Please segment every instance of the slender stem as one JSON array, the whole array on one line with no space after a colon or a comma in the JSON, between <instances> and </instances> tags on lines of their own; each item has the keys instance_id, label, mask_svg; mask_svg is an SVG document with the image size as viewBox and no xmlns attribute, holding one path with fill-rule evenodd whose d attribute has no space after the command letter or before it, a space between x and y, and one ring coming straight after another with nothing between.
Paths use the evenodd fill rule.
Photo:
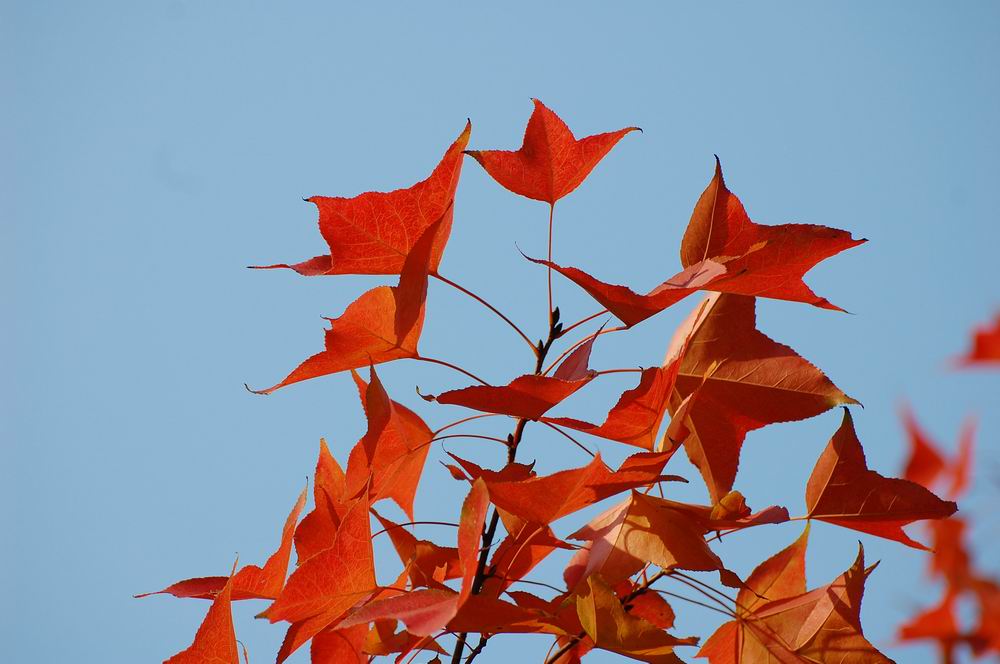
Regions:
<instances>
[{"instance_id":1,"label":"slender stem","mask_svg":"<svg viewBox=\"0 0 1000 664\"><path fill-rule=\"evenodd\" d=\"M431 275L440 281L452 287L480 303L499 317L505 322L526 342L533 352L537 354L537 349L534 343L513 321L485 299L457 283L435 272Z\"/></svg>"},{"instance_id":2,"label":"slender stem","mask_svg":"<svg viewBox=\"0 0 1000 664\"><path fill-rule=\"evenodd\" d=\"M671 571L671 576L685 579L700 586L705 589L717 595L728 602L735 605L737 601L736 599L706 583L696 578L683 573L675 569Z\"/></svg>"},{"instance_id":3,"label":"slender stem","mask_svg":"<svg viewBox=\"0 0 1000 664\"><path fill-rule=\"evenodd\" d=\"M640 373L644 370L641 368L621 368L617 369L611 369L603 370L596 372L596 375L603 375L619 373Z\"/></svg>"},{"instance_id":4,"label":"slender stem","mask_svg":"<svg viewBox=\"0 0 1000 664\"><path fill-rule=\"evenodd\" d=\"M549 365L541 374L546 375L566 357L575 350L594 337L627 329L625 326L619 327L611 328L599 330L593 334L586 337L580 340L569 347L552 362Z\"/></svg>"},{"instance_id":5,"label":"slender stem","mask_svg":"<svg viewBox=\"0 0 1000 664\"><path fill-rule=\"evenodd\" d=\"M749 529L747 528L733 528L729 529L723 530L718 530L711 538L706 539L706 543L710 543L717 540L721 540L725 536L733 533L745 531Z\"/></svg>"},{"instance_id":6,"label":"slender stem","mask_svg":"<svg viewBox=\"0 0 1000 664\"><path fill-rule=\"evenodd\" d=\"M522 579L516 579L510 582L515 583L520 583L544 587L555 591L558 593L564 592L564 590L549 584L542 582L530 580Z\"/></svg>"},{"instance_id":7,"label":"slender stem","mask_svg":"<svg viewBox=\"0 0 1000 664\"><path fill-rule=\"evenodd\" d=\"M602 309L602 310L588 316L566 327L562 331L561 336L563 336L577 327L603 315L609 313L607 309Z\"/></svg>"},{"instance_id":8,"label":"slender stem","mask_svg":"<svg viewBox=\"0 0 1000 664\"><path fill-rule=\"evenodd\" d=\"M453 527L457 528L459 524L450 522L436 521L412 521L407 523L394 524L394 526L384 528L372 535L372 539L377 536L390 530L414 525L433 525Z\"/></svg>"},{"instance_id":9,"label":"slender stem","mask_svg":"<svg viewBox=\"0 0 1000 664\"><path fill-rule=\"evenodd\" d=\"M422 637L415 645L412 652L406 660L404 664L412 664L415 659L423 652L419 646L425 643L431 642L435 642L441 637L448 633L447 630L443 630L432 636L434 637L428 636ZM377 656L372 656L369 660L369 664L371 664L375 660Z\"/></svg>"},{"instance_id":10,"label":"slender stem","mask_svg":"<svg viewBox=\"0 0 1000 664\"><path fill-rule=\"evenodd\" d=\"M545 655L543 662L548 662L550 657L550 656L558 643L558 640L555 640L550 646Z\"/></svg>"},{"instance_id":11,"label":"slender stem","mask_svg":"<svg viewBox=\"0 0 1000 664\"><path fill-rule=\"evenodd\" d=\"M444 360L422 356L417 356L409 359L441 365L463 374L485 386L489 386L490 384L474 374L456 365Z\"/></svg>"},{"instance_id":12,"label":"slender stem","mask_svg":"<svg viewBox=\"0 0 1000 664\"><path fill-rule=\"evenodd\" d=\"M489 522L485 524L481 535L482 545L471 589L471 594L479 594L485 582L494 571L487 571L488 556L493 545L500 519L499 512L494 506ZM547 354L557 336L554 323L550 314L548 339L538 344L534 375L540 375ZM517 449L522 439L524 430L528 422L526 418L519 418L509 440L506 463L510 464L515 461ZM468 638L468 632L463 632L458 635L456 645L452 655L451 664L461 664ZM481 634L480 641L471 651L465 664L471 664L472 660L482 651L489 637Z\"/></svg>"},{"instance_id":13,"label":"slender stem","mask_svg":"<svg viewBox=\"0 0 1000 664\"><path fill-rule=\"evenodd\" d=\"M517 550L510 556L506 560L506 565L508 569L513 566L518 557L525 548L530 545L535 536L539 534L544 530L545 526L539 525L523 540ZM521 537L525 528L530 527L526 523L515 537L515 540ZM493 566L494 568L501 563L495 557ZM508 577L504 574L501 581L508 582ZM507 533L510 535L513 533Z\"/></svg>"},{"instance_id":14,"label":"slender stem","mask_svg":"<svg viewBox=\"0 0 1000 664\"><path fill-rule=\"evenodd\" d=\"M552 269L551 264L553 256L553 226L554 208L555 202L550 203L550 210L548 224L548 241L547 260L549 264L547 268L548 309L548 317L551 322L552 318L553 304L552 279Z\"/></svg>"},{"instance_id":15,"label":"slender stem","mask_svg":"<svg viewBox=\"0 0 1000 664\"><path fill-rule=\"evenodd\" d=\"M491 413L481 413L483 414L472 415L453 422L441 427L433 432L434 437L435 436L449 429L471 421L484 418L501 416L499 414Z\"/></svg>"},{"instance_id":16,"label":"slender stem","mask_svg":"<svg viewBox=\"0 0 1000 664\"><path fill-rule=\"evenodd\" d=\"M433 438L431 442L439 441L449 439L460 438L479 439L497 442L505 446L508 446L508 441L497 437L473 434L448 434L450 435L441 436Z\"/></svg>"},{"instance_id":17,"label":"slender stem","mask_svg":"<svg viewBox=\"0 0 1000 664\"><path fill-rule=\"evenodd\" d=\"M549 422L542 421L542 423L565 437L591 457L596 457L595 453L578 441L576 439L561 428Z\"/></svg>"},{"instance_id":18,"label":"slender stem","mask_svg":"<svg viewBox=\"0 0 1000 664\"><path fill-rule=\"evenodd\" d=\"M728 605L691 581L685 576L680 576L670 573L667 577L679 582L694 590L709 600L717 605L717 609L733 618L737 617L735 612L729 609Z\"/></svg>"},{"instance_id":19,"label":"slender stem","mask_svg":"<svg viewBox=\"0 0 1000 664\"><path fill-rule=\"evenodd\" d=\"M675 593L661 589L657 589L655 592L688 602L727 616L729 618L733 618L732 614L709 604Z\"/></svg>"}]
</instances>

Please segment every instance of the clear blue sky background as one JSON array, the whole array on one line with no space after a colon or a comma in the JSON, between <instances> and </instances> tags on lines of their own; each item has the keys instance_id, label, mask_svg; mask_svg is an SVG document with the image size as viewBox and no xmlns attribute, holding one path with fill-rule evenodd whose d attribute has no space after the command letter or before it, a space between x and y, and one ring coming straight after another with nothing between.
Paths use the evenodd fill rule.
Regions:
<instances>
[{"instance_id":1,"label":"clear blue sky background","mask_svg":"<svg viewBox=\"0 0 1000 664\"><path fill-rule=\"evenodd\" d=\"M535 96L554 108L579 135L640 125L557 210L556 258L637 288L650 287L677 270L677 249L691 207L711 175L713 152L721 155L729 184L760 223L811 222L849 229L871 242L820 265L808 279L817 291L857 314L848 316L788 303L761 303L760 327L816 363L866 407L855 416L873 468L898 473L904 447L895 406L910 398L930 429L949 446L965 413L981 415L979 486L962 508L979 515L978 542L996 539L1000 375L945 371L946 360L964 349L969 329L999 305L996 198L1000 144L1000 5L991 2L775 3L506 3L491 10L458 3L203 2L4 2L0 22L2 105L0 176L2 351L0 630L5 662L152 662L189 644L206 603L130 596L187 576L226 573L238 552L241 562L261 562L277 543L281 523L314 464L319 436L326 436L341 459L364 430L351 379L336 375L256 398L241 385L269 386L322 344L322 315L334 316L375 278L305 279L291 273L247 271L247 264L307 258L324 250L307 197L407 186L426 175L469 116L474 147L517 147ZM513 243L536 255L544 251L545 205L508 194L468 160L458 195L455 228L442 270L482 292L538 335L542 330L544 272L521 260ZM809 422L771 427L748 437L738 484L755 507L778 502L801 514L804 480L841 416L831 412ZM422 348L428 355L450 355L495 382L529 367L526 349L488 314L435 283ZM923 581L924 554L864 536L869 557L887 561L871 579L863 616L871 639L904 662L930 662L930 651L892 646L894 624L938 592ZM670 335L696 298L597 347L598 368L659 363ZM446 370L400 362L380 370L392 394L440 425L456 413L417 402L414 385L431 392L464 383ZM851 564L858 536L820 525L809 561L810 584L824 583ZM720 551L742 574L799 533L795 524L736 535ZM461 489L437 463L434 451L417 508L419 517L456 519ZM244 602L235 609L238 634L257 663L270 661L284 630L251 618L263 606ZM523 453L544 471L586 462L583 454L535 428ZM599 416L635 377L612 376L566 403L559 413ZM482 662L537 661L549 643L539 638L500 637L490 644ZM565 281L557 281L557 299L569 319L592 312L592 304ZM680 605L679 634L708 634L714 615ZM501 452L469 441L448 448L486 463L500 463ZM626 450L599 444L613 461ZM699 500L697 484L675 494Z\"/></svg>"}]
</instances>

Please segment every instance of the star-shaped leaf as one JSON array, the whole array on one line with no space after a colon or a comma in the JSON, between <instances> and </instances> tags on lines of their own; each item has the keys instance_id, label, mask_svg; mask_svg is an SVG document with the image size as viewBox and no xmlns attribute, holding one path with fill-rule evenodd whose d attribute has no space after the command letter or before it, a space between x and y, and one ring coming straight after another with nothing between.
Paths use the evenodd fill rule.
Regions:
<instances>
[{"instance_id":1,"label":"star-shaped leaf","mask_svg":"<svg viewBox=\"0 0 1000 664\"><path fill-rule=\"evenodd\" d=\"M418 356L417 345L422 328L427 291L429 265L434 239L442 228L442 223L433 223L407 255L397 287L380 286L366 292L348 306L340 317L328 320L331 326L325 333L325 350L308 358L276 385L256 392L264 395L294 383L334 373L390 361Z\"/></svg>"},{"instance_id":2,"label":"star-shaped leaf","mask_svg":"<svg viewBox=\"0 0 1000 664\"><path fill-rule=\"evenodd\" d=\"M215 597L204 620L198 629L193 643L188 648L166 660L163 664L240 664L231 612L231 583L227 582Z\"/></svg>"},{"instance_id":3,"label":"star-shaped leaf","mask_svg":"<svg viewBox=\"0 0 1000 664\"><path fill-rule=\"evenodd\" d=\"M494 150L472 150L468 151L498 183L509 190L520 195L552 204L578 187L594 168L624 135L639 128L633 127L576 139L566 124L552 111L535 98L533 112L527 124L522 147L516 151Z\"/></svg>"},{"instance_id":4,"label":"star-shaped leaf","mask_svg":"<svg viewBox=\"0 0 1000 664\"><path fill-rule=\"evenodd\" d=\"M682 403L689 398L683 422L688 432L684 445L691 462L698 467L715 503L731 490L737 473L740 451L747 433L773 423L799 420L814 416L838 405L858 403L838 388L817 368L786 346L773 341L756 329L755 300L749 297L714 293L702 303L676 332L666 362L681 361L669 412L676 417Z\"/></svg>"},{"instance_id":5,"label":"star-shaped leaf","mask_svg":"<svg viewBox=\"0 0 1000 664\"><path fill-rule=\"evenodd\" d=\"M737 620L724 623L707 641L696 656L709 659L710 664L799 664L806 661L824 664L893 664L862 635L860 612L865 580L874 568L865 568L862 549L853 566L829 585L806 592L803 572L804 538L799 538L791 547L762 563L747 580L747 588L762 590L766 600L756 597L737 612ZM749 591L739 597L745 601L751 596Z\"/></svg>"},{"instance_id":6,"label":"star-shaped leaf","mask_svg":"<svg viewBox=\"0 0 1000 664\"><path fill-rule=\"evenodd\" d=\"M289 268L306 276L337 274L399 274L407 257L413 250L418 240L433 223L441 220L441 230L434 238L429 253L428 266L430 271L436 271L449 236L453 218L453 202L462 166L462 152L468 144L472 123L467 123L465 129L448 149L441 161L428 178L410 187L389 192L368 192L350 198L314 196L307 200L316 205L319 212L319 228L331 252L296 264L280 264L264 266L268 268Z\"/></svg>"},{"instance_id":7,"label":"star-shaped leaf","mask_svg":"<svg viewBox=\"0 0 1000 664\"><path fill-rule=\"evenodd\" d=\"M806 504L809 517L900 542L915 548L926 549L923 545L907 536L901 527L919 520L947 518L958 509L954 502L942 500L921 485L906 480L884 477L868 469L862 445L857 437L850 412L845 409L842 424L820 457L810 477L806 491Z\"/></svg>"},{"instance_id":8,"label":"star-shaped leaf","mask_svg":"<svg viewBox=\"0 0 1000 664\"><path fill-rule=\"evenodd\" d=\"M275 599L283 587L287 573L296 525L306 500L306 493L304 489L286 520L278 549L268 558L263 567L248 565L242 568L232 578L221 576L193 578L178 582L160 591L136 596L143 597L154 594L170 594L178 597L212 599L228 585L230 589L232 600L259 599Z\"/></svg>"}]
</instances>

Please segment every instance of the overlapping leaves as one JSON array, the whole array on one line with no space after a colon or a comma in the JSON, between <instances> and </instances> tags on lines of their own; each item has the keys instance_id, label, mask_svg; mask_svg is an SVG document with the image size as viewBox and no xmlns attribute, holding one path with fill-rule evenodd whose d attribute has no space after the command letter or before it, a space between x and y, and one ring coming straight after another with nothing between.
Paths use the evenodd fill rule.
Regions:
<instances>
[{"instance_id":1,"label":"overlapping leaves","mask_svg":"<svg viewBox=\"0 0 1000 664\"><path fill-rule=\"evenodd\" d=\"M699 639L672 634L675 610L658 592L661 579L700 591L730 617L697 652L714 664L802 661L852 663L888 661L862 635L859 606L868 574L862 551L852 567L830 584L808 591L805 582L806 535L757 567L745 581L728 568L712 542L735 531L789 522L789 510L775 505L753 513L736 485L741 448L748 432L857 403L807 360L757 330L755 298L766 297L840 309L808 288L802 278L816 263L861 243L845 231L806 224L755 224L723 180L721 164L696 204L680 245L681 271L646 294L597 280L582 269L536 260L575 282L626 325L589 333L546 368L548 354L567 334L593 317L565 327L551 310L548 337L535 345L535 367L495 385L483 383L424 396L424 401L467 408L476 413L433 430L417 412L390 398L374 367L397 359L425 359L417 349L425 319L429 277L436 276L452 226L463 152L473 157L500 186L551 206L573 192L632 127L578 138L553 111L537 100L519 150L468 150L469 124L428 178L404 190L365 193L352 198L312 197L329 254L286 267L308 276L342 274L399 275L397 286L380 285L355 299L326 331L324 348L263 393L328 374L351 372L368 428L347 454L334 454L322 440L312 485L313 506L302 519L307 491L300 496L284 524L278 548L262 566L248 565L228 576L197 577L171 585L160 593L211 600L210 610L191 647L169 660L235 662L238 656L229 607L232 600L268 600L259 617L287 625L278 663L308 643L313 664L355 663L393 654L400 663L423 651L470 663L496 634L541 633L554 638L549 664L571 664L598 648L642 662L672 664ZM958 530L945 520L956 508L923 486L948 474L952 497L967 485L971 451L948 463L928 443L915 451L904 480L884 477L870 469L846 408L842 425L821 454L805 491L806 519L818 520L920 547L901 528L915 521L932 520L938 573L957 591L977 594L985 621L1000 614L1000 593L974 570ZM596 338L634 326L699 290L713 291L677 330L662 366L646 366L601 419L550 413L604 372L589 366ZM503 443L507 462L490 469L454 453L446 467L466 491L461 506L438 506L454 513L454 530L433 539L416 535L417 490L436 441L462 436ZM600 451L586 464L541 474L515 458L529 426L555 429L584 449L574 435L641 448L613 467L604 460L625 448ZM676 501L667 466L681 445L703 478L708 504ZM480 418L511 422L506 437L461 433L464 424ZM567 558L561 588L537 579L538 566L556 554ZM389 576L375 575L376 547L384 545L395 551L400 567ZM905 632L914 639L951 606L951 595ZM690 575L708 572L738 593L735 600ZM991 341L987 330L966 359L986 361ZM946 620L934 638L960 638ZM391 500L409 522L382 513ZM999 637L982 627L977 644ZM590 509L613 497L602 513ZM356 373L369 366L368 381Z\"/></svg>"}]
</instances>

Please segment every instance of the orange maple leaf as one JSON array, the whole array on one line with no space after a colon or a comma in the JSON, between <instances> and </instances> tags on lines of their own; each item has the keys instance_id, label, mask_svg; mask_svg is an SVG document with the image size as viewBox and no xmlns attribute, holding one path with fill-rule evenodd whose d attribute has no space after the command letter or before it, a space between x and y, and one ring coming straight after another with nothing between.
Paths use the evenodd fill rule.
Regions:
<instances>
[{"instance_id":1,"label":"orange maple leaf","mask_svg":"<svg viewBox=\"0 0 1000 664\"><path fill-rule=\"evenodd\" d=\"M383 498L392 498L408 516L413 519L413 503L433 435L430 429L418 415L408 408L390 399L376 373L375 368L370 366L370 383L366 384L357 373L352 370L352 375L358 388L369 426L365 435L352 450L348 462L345 491L348 496L354 495L369 483L372 504Z\"/></svg>"},{"instance_id":2,"label":"orange maple leaf","mask_svg":"<svg viewBox=\"0 0 1000 664\"><path fill-rule=\"evenodd\" d=\"M296 525L306 500L306 492L304 489L299 496L283 527L280 545L264 564L263 568L256 565L247 565L241 569L232 577L218 576L187 579L173 584L159 591L135 596L140 598L155 594L168 594L182 598L192 598L213 599L224 587L229 586L232 600L261 599L275 599L283 587L287 573Z\"/></svg>"},{"instance_id":3,"label":"orange maple leaf","mask_svg":"<svg viewBox=\"0 0 1000 664\"><path fill-rule=\"evenodd\" d=\"M407 256L396 287L380 286L366 292L348 306L340 317L328 320L331 328L325 332L325 350L308 358L280 382L264 390L253 390L257 393L267 394L290 384L334 373L400 359L418 357L417 346L423 324L431 251L435 239L444 226L439 222L430 225Z\"/></svg>"},{"instance_id":4,"label":"orange maple leaf","mask_svg":"<svg viewBox=\"0 0 1000 664\"><path fill-rule=\"evenodd\" d=\"M921 550L927 547L908 537L901 527L915 521L946 518L958 510L954 502L942 500L921 485L902 479L884 477L868 469L862 446L856 435L851 414L844 408L844 417L841 425L818 460L810 476L806 490L806 504L809 517L896 541Z\"/></svg>"},{"instance_id":5,"label":"orange maple leaf","mask_svg":"<svg viewBox=\"0 0 1000 664\"><path fill-rule=\"evenodd\" d=\"M756 329L755 300L750 297L713 293L696 309L675 333L665 364L681 361L669 412L676 418L681 414L687 433L684 446L689 458L702 474L713 501L718 501L733 488L738 467L740 451L747 433L770 424L812 417L838 405L859 403L838 388L817 368L788 347L772 340ZM683 414L679 410L686 399L687 403Z\"/></svg>"},{"instance_id":6,"label":"orange maple leaf","mask_svg":"<svg viewBox=\"0 0 1000 664\"><path fill-rule=\"evenodd\" d=\"M640 128L633 127L576 139L566 124L539 100L533 99L534 109L526 128L522 147L516 151L494 150L467 150L500 185L517 194L552 204L576 189L622 137Z\"/></svg>"},{"instance_id":7,"label":"orange maple leaf","mask_svg":"<svg viewBox=\"0 0 1000 664\"><path fill-rule=\"evenodd\" d=\"M350 198L314 196L306 200L317 206L319 213L319 228L330 249L330 254L316 257L299 263L262 266L262 269L289 268L305 276L340 274L399 274L418 240L432 224L441 220L441 230L434 238L428 261L429 271L436 272L449 236L453 219L453 202L462 166L462 152L467 145L471 131L471 123L467 123L465 129L448 149L440 162L428 178L410 187L389 192L367 192Z\"/></svg>"},{"instance_id":8,"label":"orange maple leaf","mask_svg":"<svg viewBox=\"0 0 1000 664\"><path fill-rule=\"evenodd\" d=\"M231 596L232 584L230 579L215 597L203 621L196 632L195 638L191 646L166 660L163 664L240 664L231 612Z\"/></svg>"},{"instance_id":9,"label":"orange maple leaf","mask_svg":"<svg viewBox=\"0 0 1000 664\"><path fill-rule=\"evenodd\" d=\"M564 574L567 587L573 588L597 573L608 583L615 584L640 571L646 564L651 563L663 569L681 569L701 571L719 571L723 582L734 587L742 585L736 575L726 570L721 560L709 547L704 538L705 531L700 522L685 510L675 509L670 502L633 491L631 496L594 519L569 537L589 542L571 560Z\"/></svg>"},{"instance_id":10,"label":"orange maple leaf","mask_svg":"<svg viewBox=\"0 0 1000 664\"><path fill-rule=\"evenodd\" d=\"M292 623L276 659L279 664L308 640L338 620L351 607L370 596L377 589L369 517L369 505L365 491L346 511L334 538L329 547L306 560L292 573L280 595L261 615L271 622L286 621Z\"/></svg>"},{"instance_id":11,"label":"orange maple leaf","mask_svg":"<svg viewBox=\"0 0 1000 664\"><path fill-rule=\"evenodd\" d=\"M448 391L438 395L423 395L423 399L444 404L457 405L486 412L504 414L530 420L538 420L550 409L586 385L597 375L588 365L593 345L596 337L592 337L569 355L551 376L532 374L519 376L505 386L479 385Z\"/></svg>"},{"instance_id":12,"label":"orange maple leaf","mask_svg":"<svg viewBox=\"0 0 1000 664\"><path fill-rule=\"evenodd\" d=\"M836 662L840 664L893 664L863 637L860 622L860 610L865 580L875 567L865 568L862 548L852 567L831 583L807 592L805 587L804 560L807 536L805 532L796 542L758 566L750 576L737 598L736 620L723 623L707 641L696 656L709 659L710 664L797 664L801 662Z\"/></svg>"}]
</instances>

